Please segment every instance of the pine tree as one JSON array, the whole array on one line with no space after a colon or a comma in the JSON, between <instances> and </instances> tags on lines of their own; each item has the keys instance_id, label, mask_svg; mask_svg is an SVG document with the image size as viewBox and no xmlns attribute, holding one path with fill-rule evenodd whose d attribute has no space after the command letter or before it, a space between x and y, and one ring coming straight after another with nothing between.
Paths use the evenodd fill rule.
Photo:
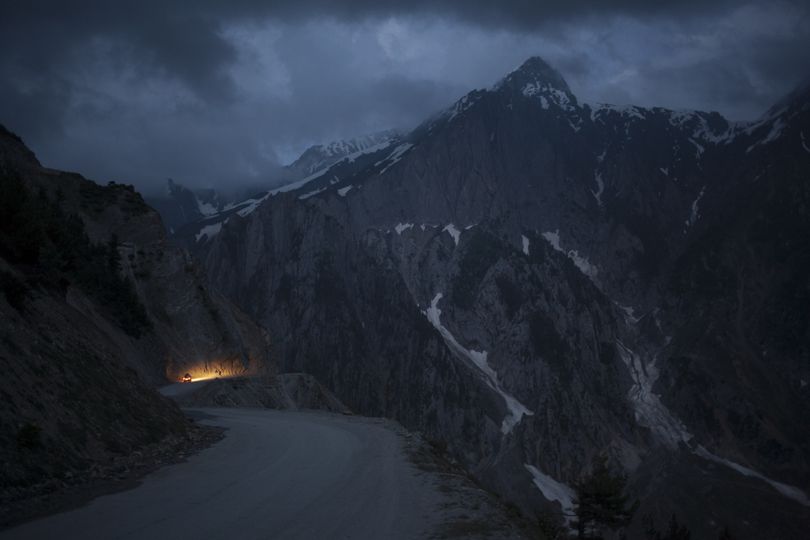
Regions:
<instances>
[{"instance_id":1,"label":"pine tree","mask_svg":"<svg viewBox=\"0 0 810 540\"><path fill-rule=\"evenodd\" d=\"M691 533L687 527L679 523L674 513L670 519L667 531L663 534L655 528L652 516L648 515L644 517L643 522L646 528L646 537L650 540L691 540Z\"/></svg>"},{"instance_id":2,"label":"pine tree","mask_svg":"<svg viewBox=\"0 0 810 540\"><path fill-rule=\"evenodd\" d=\"M107 244L107 261L108 271L113 275L117 277L121 270L120 257L118 250L119 243L117 235L112 234Z\"/></svg>"},{"instance_id":3,"label":"pine tree","mask_svg":"<svg viewBox=\"0 0 810 540\"><path fill-rule=\"evenodd\" d=\"M605 457L596 459L592 473L576 484L576 492L575 511L577 518L575 523L578 533L578 538L599 539L605 529L616 530L628 526L639 503L629 504L629 497L624 493L626 488L626 477L612 474L609 468Z\"/></svg>"}]
</instances>

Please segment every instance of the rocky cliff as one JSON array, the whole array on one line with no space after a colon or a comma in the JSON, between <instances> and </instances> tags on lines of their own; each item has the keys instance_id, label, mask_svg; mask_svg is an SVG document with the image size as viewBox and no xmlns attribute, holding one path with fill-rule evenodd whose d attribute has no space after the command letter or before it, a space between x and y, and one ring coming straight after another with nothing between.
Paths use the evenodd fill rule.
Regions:
<instances>
[{"instance_id":1,"label":"rocky cliff","mask_svg":"<svg viewBox=\"0 0 810 540\"><path fill-rule=\"evenodd\" d=\"M713 113L579 103L560 74L535 57L489 89L473 91L393 145L338 164L304 182L265 196L246 212L231 217L205 246L205 265L212 284L269 330L284 370L311 372L356 413L389 416L446 444L483 482L530 512L571 510L571 487L599 454L627 473L645 512L665 519L675 511L698 536L715 535L723 525L738 524L737 536L799 538L810 522L810 432L803 421L808 409L808 317L802 300L809 290L805 262L810 250L807 176L810 171L810 102L806 92L796 92L756 122L736 125Z\"/></svg>"},{"instance_id":2,"label":"rocky cliff","mask_svg":"<svg viewBox=\"0 0 810 540\"><path fill-rule=\"evenodd\" d=\"M22 487L128 453L137 448L186 431L187 422L176 406L158 395L152 388L190 372L196 375L274 373L267 335L233 304L207 287L202 272L186 253L167 244L160 218L131 187L112 184L102 187L77 175L44 168L18 138L0 127L0 359L0 390L4 405L0 414L0 457L5 465L0 480L3 488Z\"/></svg>"}]
</instances>

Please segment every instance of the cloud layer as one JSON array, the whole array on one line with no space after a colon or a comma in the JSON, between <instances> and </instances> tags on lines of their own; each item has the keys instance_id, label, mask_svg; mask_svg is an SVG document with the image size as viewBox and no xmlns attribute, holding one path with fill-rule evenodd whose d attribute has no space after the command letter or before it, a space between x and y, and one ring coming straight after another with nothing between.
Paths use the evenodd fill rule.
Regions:
<instances>
[{"instance_id":1,"label":"cloud layer","mask_svg":"<svg viewBox=\"0 0 810 540\"><path fill-rule=\"evenodd\" d=\"M593 0L539 2L528 0L502 2L435 0L337 2L324 0L215 2L203 0L187 3L144 0L124 9L111 7L111 2L31 2L4 8L0 29L0 123L19 133L48 165L76 170L96 179L132 182L145 191L153 191L169 177L196 186L259 184L310 144L391 127L410 127L473 88L489 85L530 55L540 55L560 70L576 93L585 100L718 110L735 120L755 117L810 73L810 9L800 1L705 2L694 0L675 2L622 1L609 3Z\"/></svg>"}]
</instances>

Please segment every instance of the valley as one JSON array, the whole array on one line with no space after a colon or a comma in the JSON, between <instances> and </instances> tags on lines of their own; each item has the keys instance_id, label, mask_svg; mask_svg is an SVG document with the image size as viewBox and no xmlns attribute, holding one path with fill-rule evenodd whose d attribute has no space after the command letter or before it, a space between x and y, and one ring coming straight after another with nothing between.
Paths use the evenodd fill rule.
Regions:
<instances>
[{"instance_id":1,"label":"valley","mask_svg":"<svg viewBox=\"0 0 810 540\"><path fill-rule=\"evenodd\" d=\"M810 281L810 151L810 86L801 86L753 122L731 122L718 113L580 102L558 70L534 56L487 88L474 90L408 132L393 130L310 148L284 171L283 182L239 201L169 183L169 196L150 207L131 185L95 183L78 175L49 169L12 132L0 131L3 212L0 248L0 351L2 419L3 500L16 501L28 486L72 476L170 437L188 437L190 413L200 425L226 429L224 439L183 462L156 470L133 489L100 498L89 505L0 532L0 537L204 537L287 538L548 537L570 531L582 480L602 462L622 478L636 507L625 528L629 538L642 538L648 521L665 524L674 514L698 538L717 538L728 528L736 539L803 538L810 529L810 387ZM195 382L178 383L187 372Z\"/></svg>"}]
</instances>

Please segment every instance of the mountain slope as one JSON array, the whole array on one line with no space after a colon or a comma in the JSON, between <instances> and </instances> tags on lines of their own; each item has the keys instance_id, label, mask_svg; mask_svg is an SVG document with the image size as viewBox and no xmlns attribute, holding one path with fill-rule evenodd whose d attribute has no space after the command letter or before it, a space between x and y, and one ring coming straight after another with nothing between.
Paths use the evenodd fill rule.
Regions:
<instances>
[{"instance_id":1,"label":"mountain slope","mask_svg":"<svg viewBox=\"0 0 810 540\"><path fill-rule=\"evenodd\" d=\"M129 186L113 185L102 187L77 175L44 168L18 138L2 128L0 134L0 287L0 366L5 374L0 384L5 406L0 415L0 445L4 467L0 482L5 488L26 487L41 480L112 459L169 436L183 436L188 424L177 407L159 396L152 387L174 380L187 371L196 375L274 373L266 334L226 299L206 287L202 274L187 254L167 244L160 219Z\"/></svg>"},{"instance_id":2,"label":"mountain slope","mask_svg":"<svg viewBox=\"0 0 810 540\"><path fill-rule=\"evenodd\" d=\"M581 104L558 73L535 57L488 90L475 90L374 158L340 164L322 173L320 182L266 196L248 216L231 218L204 250L210 280L272 333L285 368L312 372L356 412L388 415L445 442L481 480L529 511L571 509L568 489L601 453L628 473L647 511L667 520L672 510L682 515L696 535L715 535L718 527L742 520L735 504L693 504L695 483L742 501L758 499L764 503L740 537L798 537L808 522L808 432L803 421L809 397L802 384L807 364L805 315L792 307L777 325L770 318L780 306L798 306L788 291L805 289L806 176L809 170L807 100L800 94L756 124L731 124L718 114ZM651 471L669 471L683 480L669 487L650 481ZM768 403L776 388L790 390Z\"/></svg>"},{"instance_id":3,"label":"mountain slope","mask_svg":"<svg viewBox=\"0 0 810 540\"><path fill-rule=\"evenodd\" d=\"M268 198L279 193L297 191L306 186L307 190L299 196L303 199L321 192L338 182L338 177L351 173L383 158L399 144L401 136L394 129L362 137L334 142L324 145L317 145L309 148L294 162L286 167L269 191L262 192L243 200L227 204L218 211L186 223L173 232L174 240L194 252L206 249L204 245L219 233L223 225L233 217L237 219L246 217ZM343 196L352 188L348 187L339 192Z\"/></svg>"},{"instance_id":4,"label":"mountain slope","mask_svg":"<svg viewBox=\"0 0 810 540\"><path fill-rule=\"evenodd\" d=\"M325 144L314 145L308 148L293 162L285 167L289 179L295 180L309 176L336 163L353 154L366 153L389 145L401 136L397 130L387 130L349 139L335 141Z\"/></svg>"}]
</instances>

